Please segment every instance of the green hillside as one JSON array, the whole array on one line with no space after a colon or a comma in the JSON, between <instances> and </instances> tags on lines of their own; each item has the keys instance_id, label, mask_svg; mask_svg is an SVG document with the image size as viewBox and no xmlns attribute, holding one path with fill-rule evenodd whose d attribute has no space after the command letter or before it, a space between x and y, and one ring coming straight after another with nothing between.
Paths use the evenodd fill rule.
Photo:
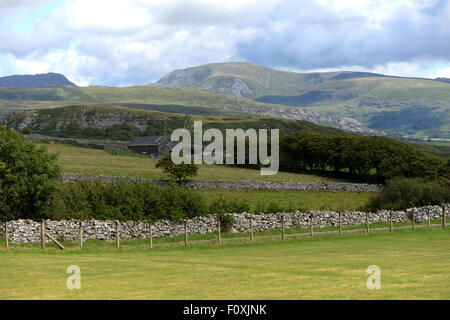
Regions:
<instances>
[{"instance_id":1,"label":"green hillside","mask_svg":"<svg viewBox=\"0 0 450 320\"><path fill-rule=\"evenodd\" d=\"M62 173L76 173L97 176L101 175L118 176L137 178L151 178L166 179L167 175L162 172L162 170L155 167L158 159L144 156L129 152L119 153L115 156L103 150L78 147L65 144L38 144L46 146L49 152L58 154L57 162L61 169ZM311 174L292 173L279 171L276 175L266 176L262 176L259 170L244 168L238 168L221 165L209 165L203 164L198 166L198 175L193 179L208 180L251 180L281 182L290 182L337 181L336 179L329 178ZM344 196L345 200L359 198L349 193ZM367 199L368 195L362 193L361 199ZM336 194L343 196L340 192Z\"/></svg>"},{"instance_id":2,"label":"green hillside","mask_svg":"<svg viewBox=\"0 0 450 320\"><path fill-rule=\"evenodd\" d=\"M77 102L118 103L122 102L131 103L141 102L155 104L174 104L188 106L211 107L225 109L237 109L238 107L255 108L261 107L262 105L251 100L232 96L206 93L195 90L187 89L180 89L157 86L137 86L121 88L111 87L80 87L76 88L70 87L23 88L12 88L0 87L0 100L15 101L42 101Z\"/></svg>"},{"instance_id":3,"label":"green hillside","mask_svg":"<svg viewBox=\"0 0 450 320\"><path fill-rule=\"evenodd\" d=\"M255 98L267 95L289 95L298 94L302 92L307 92L309 88L313 88L318 84L330 79L339 74L338 72L322 73L297 73L277 70L263 66L242 62L232 62L228 63L218 63L210 64L174 71L165 76L155 84L180 88L190 88L209 92L231 94L235 95L239 90L233 91L232 87L236 79L242 80L248 88L244 88L239 92L242 97Z\"/></svg>"},{"instance_id":4,"label":"green hillside","mask_svg":"<svg viewBox=\"0 0 450 320\"><path fill-rule=\"evenodd\" d=\"M248 63L218 63L174 71L164 77L155 85L120 88L110 87L94 87L0 88L0 118L13 110L58 107L82 103L121 106L138 109L197 115L239 116L248 113L272 114L282 117L307 120L319 124L366 134L373 134L366 127L385 132L394 136L412 138L450 138L450 82L426 79L394 77L364 72L297 73L277 70ZM364 125L349 123L345 118L355 119Z\"/></svg>"},{"instance_id":5,"label":"green hillside","mask_svg":"<svg viewBox=\"0 0 450 320\"><path fill-rule=\"evenodd\" d=\"M450 83L428 79L394 77L364 72L299 73L276 70L248 63L223 63L205 65L172 72L161 79L157 84L183 88L192 88L209 92L233 94L254 99L258 102L307 108L319 112L337 112L344 116L358 120L370 128L381 130L396 136L427 137L450 137Z\"/></svg>"},{"instance_id":6,"label":"green hillside","mask_svg":"<svg viewBox=\"0 0 450 320\"><path fill-rule=\"evenodd\" d=\"M215 128L223 131L227 129L249 128L260 129L280 129L280 135L284 135L298 131L305 131L336 135L345 135L349 133L336 129L318 125L305 121L298 121L272 117L259 117L248 114L215 116L209 115L191 115L187 118L185 114L163 112L152 110L141 110L119 106L76 105L59 108L41 109L13 113L5 118L0 122L11 128L21 131L26 130L31 133L53 136L76 138L93 138L117 140L132 140L138 136L157 135L167 135L174 129L186 127L192 131L194 120L202 120L204 129Z\"/></svg>"}]
</instances>

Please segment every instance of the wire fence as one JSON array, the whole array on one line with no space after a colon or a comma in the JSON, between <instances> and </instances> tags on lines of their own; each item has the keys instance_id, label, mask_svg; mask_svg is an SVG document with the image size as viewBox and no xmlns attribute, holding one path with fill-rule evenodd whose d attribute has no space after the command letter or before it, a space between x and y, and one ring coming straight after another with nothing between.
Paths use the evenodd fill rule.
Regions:
<instances>
[{"instance_id":1,"label":"wire fence","mask_svg":"<svg viewBox=\"0 0 450 320\"><path fill-rule=\"evenodd\" d=\"M155 237L155 223L146 222L147 228L144 237L141 233L141 240L146 240L145 247L187 246L193 244L216 244L220 246L223 243L269 240L279 240L283 241L287 239L313 237L328 235L342 236L344 234L364 233L400 230L406 229L447 227L447 218L449 211L449 205L442 205L439 217L429 209L426 216L416 217L414 209L410 213L409 219L402 221L390 211L387 221L374 221L371 216L373 213L362 213L365 217L364 224L350 225L345 223L342 212L335 213L337 218L333 226L324 228L318 219L319 215L311 213L308 216L308 221L306 225L299 220L295 221L291 216L287 224L285 215L279 214L279 224L277 228L262 231L257 229L256 216L249 214L245 232L231 233L224 233L219 216L212 216L214 227L210 227L210 233L201 235L189 232L196 229L189 220L182 221L182 233L178 232L178 237ZM52 224L43 219L38 225L33 227L34 232L38 231L40 248L45 250L47 242L53 242L60 250L65 250L64 242L77 243L81 250L87 240L103 238L97 235L93 236L92 231L87 228L88 221L76 221L76 236L74 236L74 230L70 230L71 237L67 238L61 236L56 228L52 228ZM104 225L114 231L102 239L114 243L116 248L121 248L122 242L129 243L129 231L124 238L124 228L119 221L104 222ZM11 247L11 222L5 222L3 236L6 249ZM94 232L101 229L94 227ZM90 234L87 238L86 231ZM70 228L74 228L73 222ZM63 230L68 234L68 230Z\"/></svg>"}]
</instances>

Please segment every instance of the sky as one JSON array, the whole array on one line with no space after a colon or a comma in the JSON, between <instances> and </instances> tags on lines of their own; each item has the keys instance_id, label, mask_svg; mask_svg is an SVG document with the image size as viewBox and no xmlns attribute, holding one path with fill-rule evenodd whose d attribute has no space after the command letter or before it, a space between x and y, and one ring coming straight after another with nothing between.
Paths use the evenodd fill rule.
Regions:
<instances>
[{"instance_id":1,"label":"sky","mask_svg":"<svg viewBox=\"0 0 450 320\"><path fill-rule=\"evenodd\" d=\"M95 85L120 86L143 85L153 83L170 71L208 63L235 61L246 61L279 69L303 72L341 70L368 71L401 76L426 77L450 77L450 0L228 0L224 1L196 0L0 0L0 76L54 72L61 73L80 86Z\"/></svg>"}]
</instances>

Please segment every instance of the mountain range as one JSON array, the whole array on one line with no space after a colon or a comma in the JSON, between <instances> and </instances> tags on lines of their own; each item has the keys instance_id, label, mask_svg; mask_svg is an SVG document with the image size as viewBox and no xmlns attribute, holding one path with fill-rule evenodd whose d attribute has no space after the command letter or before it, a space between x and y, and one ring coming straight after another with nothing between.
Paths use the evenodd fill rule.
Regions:
<instances>
[{"instance_id":1,"label":"mountain range","mask_svg":"<svg viewBox=\"0 0 450 320\"><path fill-rule=\"evenodd\" d=\"M93 86L89 87L76 87L66 83L57 87L50 87L43 81L31 88L8 88L0 82L0 109L3 105L3 114L28 107L57 107L77 103L103 105L115 105L133 108L188 114L216 115L249 114L288 118L294 120L305 120L318 124L365 134L388 134L392 136L412 138L450 138L450 78L431 79L399 77L373 73L348 71L303 73L278 70L267 67L244 62L230 62L209 64L170 72L155 83L147 85L122 88Z\"/></svg>"},{"instance_id":2,"label":"mountain range","mask_svg":"<svg viewBox=\"0 0 450 320\"><path fill-rule=\"evenodd\" d=\"M372 129L384 131L396 136L433 137L450 137L450 79L446 78L433 79L398 77L366 72L325 72L301 73L278 70L249 63L234 62L211 64L173 71L154 84L179 88L189 88L207 92L227 94L249 98L261 103L283 105L315 111L322 114L331 112L347 118L352 118Z\"/></svg>"}]
</instances>

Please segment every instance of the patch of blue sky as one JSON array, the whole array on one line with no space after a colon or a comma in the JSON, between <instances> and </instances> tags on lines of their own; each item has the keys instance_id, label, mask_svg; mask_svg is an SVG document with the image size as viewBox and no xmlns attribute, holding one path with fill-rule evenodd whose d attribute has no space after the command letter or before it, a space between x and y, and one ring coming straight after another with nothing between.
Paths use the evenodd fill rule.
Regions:
<instances>
[{"instance_id":1,"label":"patch of blue sky","mask_svg":"<svg viewBox=\"0 0 450 320\"><path fill-rule=\"evenodd\" d=\"M64 0L55 0L42 6L37 9L22 16L19 21L15 22L12 27L17 32L24 33L28 33L34 30L39 19L44 18L52 13L57 9L64 5L68 1Z\"/></svg>"}]
</instances>

